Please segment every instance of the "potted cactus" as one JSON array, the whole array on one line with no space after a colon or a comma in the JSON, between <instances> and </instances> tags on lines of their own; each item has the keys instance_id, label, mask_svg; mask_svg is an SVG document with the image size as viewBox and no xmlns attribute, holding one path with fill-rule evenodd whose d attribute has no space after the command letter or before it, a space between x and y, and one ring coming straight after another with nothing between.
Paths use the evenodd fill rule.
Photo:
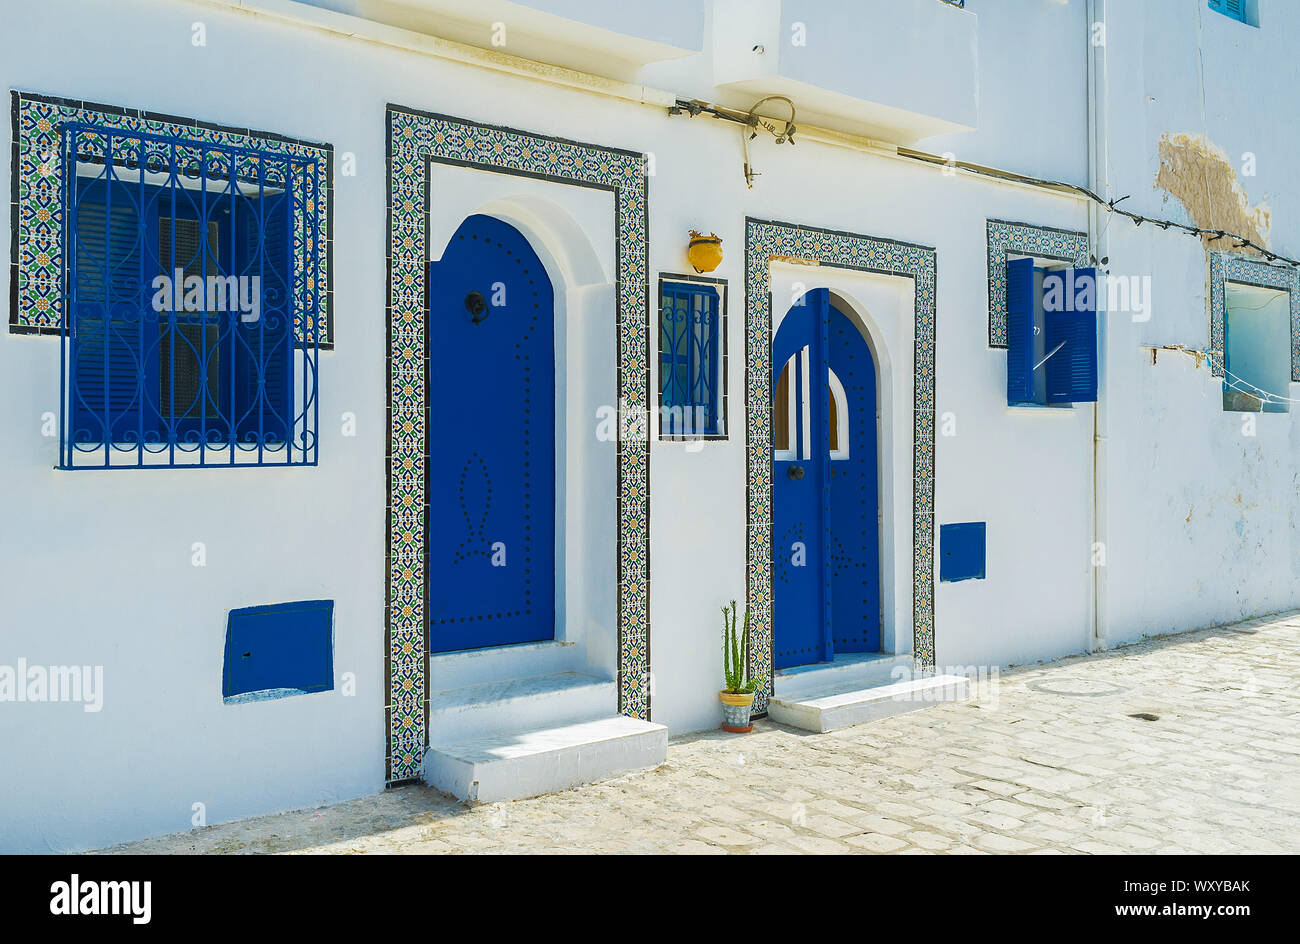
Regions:
<instances>
[{"instance_id":1,"label":"potted cactus","mask_svg":"<svg viewBox=\"0 0 1300 944\"><path fill-rule=\"evenodd\" d=\"M724 718L722 725L723 730L735 733L747 733L753 730L750 717L757 681L749 675L750 612L747 606L743 619L743 627L738 633L736 607L734 599L730 604L730 614L726 606L722 607L723 623L723 662L725 687L719 692Z\"/></svg>"}]
</instances>

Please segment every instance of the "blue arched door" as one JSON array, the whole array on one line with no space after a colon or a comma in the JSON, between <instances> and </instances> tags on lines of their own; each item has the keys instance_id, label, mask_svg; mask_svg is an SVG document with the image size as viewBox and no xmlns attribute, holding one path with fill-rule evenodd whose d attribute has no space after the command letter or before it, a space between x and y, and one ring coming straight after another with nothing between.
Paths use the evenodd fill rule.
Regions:
<instances>
[{"instance_id":1,"label":"blue arched door","mask_svg":"<svg viewBox=\"0 0 1300 944\"><path fill-rule=\"evenodd\" d=\"M809 291L784 317L773 343L773 503L774 666L780 668L831 660L836 652L874 652L880 649L879 555L875 366L867 342L854 321L832 303L827 289Z\"/></svg>"},{"instance_id":2,"label":"blue arched door","mask_svg":"<svg viewBox=\"0 0 1300 944\"><path fill-rule=\"evenodd\" d=\"M554 638L555 402L554 303L552 286L538 257L519 230L490 216L469 216L453 236L441 260L429 266L426 469L428 501L426 539L429 647L431 653L537 641Z\"/></svg>"}]
</instances>

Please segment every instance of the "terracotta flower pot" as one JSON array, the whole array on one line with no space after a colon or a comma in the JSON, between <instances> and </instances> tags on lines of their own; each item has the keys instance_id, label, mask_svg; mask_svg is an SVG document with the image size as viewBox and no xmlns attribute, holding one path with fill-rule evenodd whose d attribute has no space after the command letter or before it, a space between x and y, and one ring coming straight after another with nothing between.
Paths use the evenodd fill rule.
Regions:
<instances>
[{"instance_id":1,"label":"terracotta flower pot","mask_svg":"<svg viewBox=\"0 0 1300 944\"><path fill-rule=\"evenodd\" d=\"M752 724L750 717L754 697L754 693L730 693L726 691L720 691L719 695L723 708L724 719L721 726L723 730L734 733L748 733L752 731Z\"/></svg>"}]
</instances>

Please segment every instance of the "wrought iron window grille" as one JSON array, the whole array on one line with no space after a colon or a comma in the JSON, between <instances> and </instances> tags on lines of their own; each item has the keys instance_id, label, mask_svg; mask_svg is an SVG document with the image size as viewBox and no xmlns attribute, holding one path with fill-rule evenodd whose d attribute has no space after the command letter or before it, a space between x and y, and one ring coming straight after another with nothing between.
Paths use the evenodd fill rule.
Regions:
<instances>
[{"instance_id":1,"label":"wrought iron window grille","mask_svg":"<svg viewBox=\"0 0 1300 944\"><path fill-rule=\"evenodd\" d=\"M719 363L721 340L720 292L715 284L669 281L662 281L661 286L660 331L660 437L666 439L686 439L720 435Z\"/></svg>"},{"instance_id":2,"label":"wrought iron window grille","mask_svg":"<svg viewBox=\"0 0 1300 944\"><path fill-rule=\"evenodd\" d=\"M60 468L160 468L229 466L314 465L318 463L319 247L315 206L316 159L70 121L61 132L65 318L62 323Z\"/></svg>"}]
</instances>

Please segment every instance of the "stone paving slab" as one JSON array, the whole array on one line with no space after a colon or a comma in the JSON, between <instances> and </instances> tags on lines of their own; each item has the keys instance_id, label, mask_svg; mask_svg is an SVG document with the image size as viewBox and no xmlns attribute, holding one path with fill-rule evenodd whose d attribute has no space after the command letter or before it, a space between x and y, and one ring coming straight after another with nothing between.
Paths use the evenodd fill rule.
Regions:
<instances>
[{"instance_id":1,"label":"stone paving slab","mask_svg":"<svg viewBox=\"0 0 1300 944\"><path fill-rule=\"evenodd\" d=\"M320 809L260 817L115 847L106 853L689 853L712 854L833 853L1300 853L1300 613L1152 640L1116 650L1003 672L967 703L945 704L826 734L810 734L759 720L750 736L710 732L673 738L666 764L657 769L540 798L468 808L426 787L412 786Z\"/></svg>"}]
</instances>

